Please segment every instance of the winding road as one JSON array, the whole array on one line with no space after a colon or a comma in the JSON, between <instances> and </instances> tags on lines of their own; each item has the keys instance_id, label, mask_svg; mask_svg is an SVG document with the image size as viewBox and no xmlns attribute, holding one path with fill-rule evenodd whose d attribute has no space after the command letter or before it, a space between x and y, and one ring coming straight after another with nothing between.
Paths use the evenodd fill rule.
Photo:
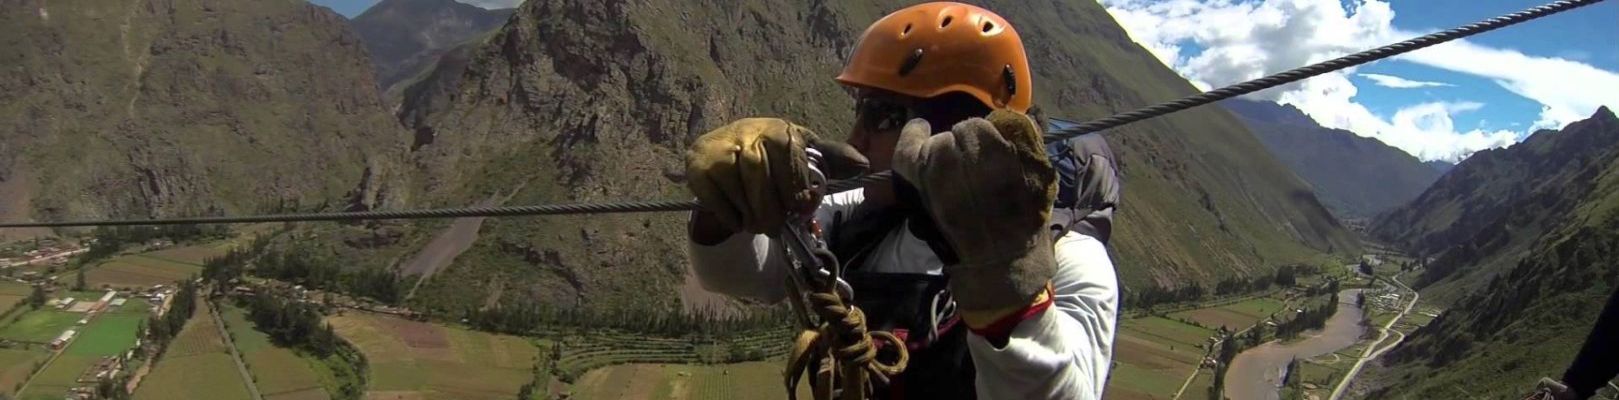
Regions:
<instances>
[{"instance_id":1,"label":"winding road","mask_svg":"<svg viewBox=\"0 0 1619 400\"><path fill-rule=\"evenodd\" d=\"M1401 337L1389 345L1379 348L1383 341L1387 338L1392 326L1399 321L1411 311L1420 298L1420 294L1399 281L1397 276L1390 279L1394 284L1412 294L1411 300L1401 312L1380 328L1380 335L1376 342L1364 350L1359 360L1351 367L1327 400L1336 400L1340 399L1361 368L1367 361L1372 360L1398 345L1406 336L1402 333L1395 331Z\"/></svg>"}]
</instances>

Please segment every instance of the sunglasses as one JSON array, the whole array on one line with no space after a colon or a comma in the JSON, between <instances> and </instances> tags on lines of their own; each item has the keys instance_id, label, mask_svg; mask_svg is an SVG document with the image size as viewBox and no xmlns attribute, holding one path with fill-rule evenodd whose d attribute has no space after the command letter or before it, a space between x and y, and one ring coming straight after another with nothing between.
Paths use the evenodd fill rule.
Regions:
<instances>
[{"instance_id":1,"label":"sunglasses","mask_svg":"<svg viewBox=\"0 0 1619 400\"><path fill-rule=\"evenodd\" d=\"M909 108L901 104L884 99L873 97L861 97L856 100L855 110L858 123L864 127L877 132L895 131L901 128L913 115Z\"/></svg>"}]
</instances>

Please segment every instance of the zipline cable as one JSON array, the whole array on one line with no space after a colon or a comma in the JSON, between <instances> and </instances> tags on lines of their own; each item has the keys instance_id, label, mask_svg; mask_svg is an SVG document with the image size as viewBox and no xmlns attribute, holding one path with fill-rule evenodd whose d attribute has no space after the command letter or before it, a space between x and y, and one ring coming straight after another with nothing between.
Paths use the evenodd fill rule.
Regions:
<instances>
[{"instance_id":1,"label":"zipline cable","mask_svg":"<svg viewBox=\"0 0 1619 400\"><path fill-rule=\"evenodd\" d=\"M1606 0L1562 0L1544 5L1341 57L1135 110L1079 124L1070 128L1046 133L1046 142L1058 141L1117 127L1305 79L1326 73L1378 60L1600 2ZM229 216L126 220L99 220L0 224L0 228L108 226L324 221L411 219L622 213L690 211L700 207L696 201L667 200L600 203L585 203L518 206L382 211L282 214L250 216ZM889 179L892 171L882 171L828 184L826 193L838 193Z\"/></svg>"}]
</instances>

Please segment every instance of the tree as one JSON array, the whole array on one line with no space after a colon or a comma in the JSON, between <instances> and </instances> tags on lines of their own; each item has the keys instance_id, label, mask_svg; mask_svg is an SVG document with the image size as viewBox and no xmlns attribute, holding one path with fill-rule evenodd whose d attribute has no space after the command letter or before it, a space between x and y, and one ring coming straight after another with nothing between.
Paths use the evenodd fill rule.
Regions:
<instances>
[{"instance_id":1,"label":"tree","mask_svg":"<svg viewBox=\"0 0 1619 400\"><path fill-rule=\"evenodd\" d=\"M79 291L85 291L87 286L85 276L84 267L79 267L81 268L77 269L74 290Z\"/></svg>"},{"instance_id":2,"label":"tree","mask_svg":"<svg viewBox=\"0 0 1619 400\"><path fill-rule=\"evenodd\" d=\"M47 299L43 287L39 285L34 285L31 293L27 300L33 309L37 309L43 306Z\"/></svg>"},{"instance_id":3,"label":"tree","mask_svg":"<svg viewBox=\"0 0 1619 400\"><path fill-rule=\"evenodd\" d=\"M1365 275L1373 275L1373 271L1372 267L1366 260L1362 260L1358 268L1360 272Z\"/></svg>"}]
</instances>

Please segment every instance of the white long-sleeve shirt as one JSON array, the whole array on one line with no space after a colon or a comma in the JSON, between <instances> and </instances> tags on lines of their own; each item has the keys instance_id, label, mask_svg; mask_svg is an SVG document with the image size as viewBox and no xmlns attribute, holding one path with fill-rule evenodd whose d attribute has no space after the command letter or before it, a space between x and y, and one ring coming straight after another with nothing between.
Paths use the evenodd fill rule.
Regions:
<instances>
[{"instance_id":1,"label":"white long-sleeve shirt","mask_svg":"<svg viewBox=\"0 0 1619 400\"><path fill-rule=\"evenodd\" d=\"M1006 346L998 349L976 334L968 335L968 346L976 371L976 387L978 399L1101 399L1109 371L1117 319L1118 287L1115 271L1103 244L1092 237L1070 232L1055 243L1056 272L1053 282L1053 306L1014 327ZM784 253L765 235L738 234L710 247L692 242L689 248L695 274L706 290L772 302L785 298L784 280L788 269ZM873 272L942 274L943 264L926 243L902 227L890 231L860 269ZM863 191L857 190L826 196L814 217L827 232L835 231L863 200Z\"/></svg>"}]
</instances>

